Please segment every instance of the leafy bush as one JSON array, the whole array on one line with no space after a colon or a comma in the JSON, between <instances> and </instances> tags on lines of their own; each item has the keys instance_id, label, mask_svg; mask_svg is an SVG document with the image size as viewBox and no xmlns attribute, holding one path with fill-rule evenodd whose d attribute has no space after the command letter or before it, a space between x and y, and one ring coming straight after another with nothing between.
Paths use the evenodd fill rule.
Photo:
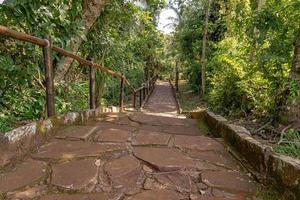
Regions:
<instances>
[{"instance_id":1,"label":"leafy bush","mask_svg":"<svg viewBox=\"0 0 300 200\"><path fill-rule=\"evenodd\" d=\"M63 83L57 86L56 89L56 95L55 99L56 105L56 112L59 113L63 113L71 111L80 111L85 110L89 108L89 85L88 80L84 81L76 82Z\"/></svg>"},{"instance_id":2,"label":"leafy bush","mask_svg":"<svg viewBox=\"0 0 300 200\"><path fill-rule=\"evenodd\" d=\"M209 92L207 96L208 103L216 110L226 114L239 113L251 113L260 116L264 116L274 105L274 97L271 96L272 88L269 81L265 78L261 72L255 70L256 66L252 64L247 63L246 54L246 48L234 38L226 38L218 44L218 47L208 65L209 75L208 82Z\"/></svg>"}]
</instances>

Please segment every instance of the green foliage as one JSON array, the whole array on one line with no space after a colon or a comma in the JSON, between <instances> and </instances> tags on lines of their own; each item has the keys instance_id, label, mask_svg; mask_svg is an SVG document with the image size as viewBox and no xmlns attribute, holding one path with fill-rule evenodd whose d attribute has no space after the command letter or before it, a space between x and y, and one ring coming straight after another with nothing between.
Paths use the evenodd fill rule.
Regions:
<instances>
[{"instance_id":1,"label":"green foliage","mask_svg":"<svg viewBox=\"0 0 300 200\"><path fill-rule=\"evenodd\" d=\"M4 4L0 4L0 24L17 31L24 32L39 37L43 37L47 34L50 35L54 45L64 48L77 36L83 37L84 41L79 50L78 54L87 58L93 58L94 61L121 73L127 76L134 86L138 86L146 79L145 74L153 75L161 66L161 56L163 52L163 35L156 30L155 20L157 13L166 3L161 0L150 0L147 7L142 9L128 1L118 0L108 2L103 12L98 18L85 38L83 32L85 27L82 23L83 11L81 0L50 0L11 0ZM36 120L45 117L45 106L44 75L42 49L33 45L4 37L0 37L0 123L0 131L6 131L19 125L18 122L25 120ZM88 108L88 69L74 62L63 82L55 84L56 98L56 112L60 113L83 110ZM119 104L119 94L120 80L111 78L99 72L96 76L98 103L104 105ZM53 59L54 69L62 57L54 52Z\"/></svg>"},{"instance_id":2,"label":"green foliage","mask_svg":"<svg viewBox=\"0 0 300 200\"><path fill-rule=\"evenodd\" d=\"M294 157L299 159L300 157L300 131L297 131L293 129L290 129L283 137L279 144L274 147L274 150L278 153Z\"/></svg>"},{"instance_id":3,"label":"green foliage","mask_svg":"<svg viewBox=\"0 0 300 200\"><path fill-rule=\"evenodd\" d=\"M180 104L181 107L183 112L196 112L200 110L206 109L207 107L203 101L200 101L199 93L194 92L193 90L187 82L188 81L182 80L180 80L179 83L179 91L178 93Z\"/></svg>"},{"instance_id":4,"label":"green foliage","mask_svg":"<svg viewBox=\"0 0 300 200\"><path fill-rule=\"evenodd\" d=\"M1 76L0 81L0 116L0 131L6 131L16 126L19 126L18 122L25 120L36 120L45 117L44 109L45 107L45 100L43 69L43 63L42 50L37 46L4 37L0 37L0 72ZM12 0L0 5L0 24L17 31L29 33L39 37L43 37L50 33L53 44L61 47L65 47L73 35L81 34L83 29L76 19L81 17L81 1L44 1L28 0L16 1ZM55 55L55 61L59 58ZM58 105L59 111L61 111L60 105ZM60 104L60 97L57 102Z\"/></svg>"},{"instance_id":5,"label":"green foliage","mask_svg":"<svg viewBox=\"0 0 300 200\"><path fill-rule=\"evenodd\" d=\"M80 81L68 83L63 83L59 85L56 89L56 95L57 95L55 99L56 103L56 112L60 113L64 113L70 111L80 111L84 110L88 108L89 96L89 87L88 82L87 80Z\"/></svg>"},{"instance_id":6,"label":"green foliage","mask_svg":"<svg viewBox=\"0 0 300 200\"><path fill-rule=\"evenodd\" d=\"M70 42L70 38L74 37L76 35L82 35L83 27L79 19L83 18L82 17L82 1L78 0L61 0L63 1L57 0L11 0L4 4L0 4L0 23L5 26L12 28L12 29L32 34L39 37L43 37L47 34L51 35L53 43L61 47L65 47L68 42Z\"/></svg>"},{"instance_id":7,"label":"green foliage","mask_svg":"<svg viewBox=\"0 0 300 200\"><path fill-rule=\"evenodd\" d=\"M207 82L207 90L205 98L209 104L214 110L227 115L253 115L259 118L278 118L280 111L289 101L293 101L299 96L300 88L298 83L290 79L289 74L291 68L293 55L295 38L299 30L300 5L298 0L272 0L266 1L266 5L258 11L257 1L244 0L240 1L229 0L225 2L221 1L214 1L211 10L211 15L209 19L209 41L206 58L207 66L206 72ZM176 50L176 56L180 58L185 77L195 91L199 90L200 84L201 54L204 17L204 4L197 0L187 2L181 6L181 10L182 16L174 36L174 45L180 50Z\"/></svg>"},{"instance_id":8,"label":"green foliage","mask_svg":"<svg viewBox=\"0 0 300 200\"><path fill-rule=\"evenodd\" d=\"M208 102L212 105L215 110L222 112L225 114L235 114L236 112L253 113L260 117L266 115L266 111L270 110L274 107L275 103L271 95L273 91L269 82L264 76L262 72L254 70L256 66L250 65L247 62L246 53L241 45L242 43L233 38L228 37L220 42L218 45L218 49L214 52L213 56L209 63L208 67L210 71L208 79L209 83L209 92L207 96Z\"/></svg>"},{"instance_id":9,"label":"green foliage","mask_svg":"<svg viewBox=\"0 0 300 200\"><path fill-rule=\"evenodd\" d=\"M265 185L260 185L257 190L255 195L258 199L265 200L275 200L273 199L280 200L285 200L288 199L284 197L284 191L283 193L282 188L274 187L277 185L271 182Z\"/></svg>"},{"instance_id":10,"label":"green foliage","mask_svg":"<svg viewBox=\"0 0 300 200\"><path fill-rule=\"evenodd\" d=\"M163 44L163 36L156 28L153 15L159 9L160 1L152 1L151 5L146 9L142 10L140 8L133 4L122 1L114 1L106 7L104 12L94 25L87 37L87 41L83 46L81 50L85 55L87 57L92 57L95 61L122 73L126 76L133 86L138 87L149 77L153 76L155 72L160 69ZM103 77L102 85L103 95L103 102L107 104L112 104L117 105L119 102L119 89L120 81L117 79L105 78ZM156 2L158 7L154 9L154 2Z\"/></svg>"}]
</instances>

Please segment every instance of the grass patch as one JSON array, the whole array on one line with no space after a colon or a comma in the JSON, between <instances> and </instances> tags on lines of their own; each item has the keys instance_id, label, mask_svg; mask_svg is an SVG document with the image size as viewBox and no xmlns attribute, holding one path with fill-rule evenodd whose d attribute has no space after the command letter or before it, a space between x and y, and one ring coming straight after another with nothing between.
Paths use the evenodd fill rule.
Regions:
<instances>
[{"instance_id":1,"label":"grass patch","mask_svg":"<svg viewBox=\"0 0 300 200\"><path fill-rule=\"evenodd\" d=\"M275 152L285 155L287 155L295 158L300 159L300 131L297 131L293 129L290 129L282 138L282 140L275 146L274 147Z\"/></svg>"},{"instance_id":2,"label":"grass patch","mask_svg":"<svg viewBox=\"0 0 300 200\"><path fill-rule=\"evenodd\" d=\"M197 126L199 130L200 130L203 135L207 136L211 134L210 131L210 130L207 124L204 120L199 119L198 121L197 119Z\"/></svg>"},{"instance_id":3,"label":"grass patch","mask_svg":"<svg viewBox=\"0 0 300 200\"><path fill-rule=\"evenodd\" d=\"M255 195L258 199L263 200L281 200L285 199L283 194L272 184L269 184L266 186L261 185L258 189L256 195Z\"/></svg>"},{"instance_id":4,"label":"grass patch","mask_svg":"<svg viewBox=\"0 0 300 200\"><path fill-rule=\"evenodd\" d=\"M14 119L12 117L8 116L3 113L0 113L0 135L2 131L2 133L4 133L11 130L13 127Z\"/></svg>"},{"instance_id":5,"label":"grass patch","mask_svg":"<svg viewBox=\"0 0 300 200\"><path fill-rule=\"evenodd\" d=\"M179 93L178 91L179 97L179 101L183 112L200 111L198 110L204 109L206 108L206 104L202 101L201 101L198 93L196 93L191 89L186 80L180 80L179 83Z\"/></svg>"}]
</instances>

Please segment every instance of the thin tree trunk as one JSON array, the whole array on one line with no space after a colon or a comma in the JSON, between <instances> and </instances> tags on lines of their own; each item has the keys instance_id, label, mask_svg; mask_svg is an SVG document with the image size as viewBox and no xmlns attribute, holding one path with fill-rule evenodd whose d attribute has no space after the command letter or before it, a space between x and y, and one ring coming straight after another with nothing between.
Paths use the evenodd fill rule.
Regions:
<instances>
[{"instance_id":1,"label":"thin tree trunk","mask_svg":"<svg viewBox=\"0 0 300 200\"><path fill-rule=\"evenodd\" d=\"M299 28L298 34L296 38L295 44L294 53L292 64L292 68L290 72L290 78L295 81L300 85L300 30ZM300 97L298 96L294 102L289 106L289 112L288 110L289 121L293 123L298 124L300 125ZM300 126L298 127L299 129L300 127Z\"/></svg>"},{"instance_id":2,"label":"thin tree trunk","mask_svg":"<svg viewBox=\"0 0 300 200\"><path fill-rule=\"evenodd\" d=\"M177 59L175 69L175 86L177 93L179 90L179 84L178 86L179 78L179 62Z\"/></svg>"},{"instance_id":3,"label":"thin tree trunk","mask_svg":"<svg viewBox=\"0 0 300 200\"><path fill-rule=\"evenodd\" d=\"M253 32L253 37L252 50L250 54L250 61L253 62L255 60L257 47L257 39L259 38L260 32L256 27L254 27ZM258 0L257 5L257 11L260 12L265 5L266 1L267 0Z\"/></svg>"},{"instance_id":4,"label":"thin tree trunk","mask_svg":"<svg viewBox=\"0 0 300 200\"><path fill-rule=\"evenodd\" d=\"M202 56L201 59L202 64L201 71L201 96L203 96L205 95L206 81L206 75L205 77L206 69L206 46L208 38L208 24L210 13L210 8L212 0L208 0L207 8L206 9L205 20L205 24L203 36Z\"/></svg>"},{"instance_id":5,"label":"thin tree trunk","mask_svg":"<svg viewBox=\"0 0 300 200\"><path fill-rule=\"evenodd\" d=\"M147 81L149 80L149 68L150 62L146 62L146 65L144 67L144 80Z\"/></svg>"},{"instance_id":6,"label":"thin tree trunk","mask_svg":"<svg viewBox=\"0 0 300 200\"><path fill-rule=\"evenodd\" d=\"M84 10L83 18L84 30L83 35L86 36L97 19L99 17L103 7L105 0L84 0L83 5L83 12ZM69 69L73 61L73 59L68 57L62 57L62 58L58 64L55 76L55 82L59 82L62 80ZM81 36L75 36L75 37L71 39L70 45L66 48L69 49L73 53L77 53L80 47L83 42L83 37Z\"/></svg>"}]
</instances>

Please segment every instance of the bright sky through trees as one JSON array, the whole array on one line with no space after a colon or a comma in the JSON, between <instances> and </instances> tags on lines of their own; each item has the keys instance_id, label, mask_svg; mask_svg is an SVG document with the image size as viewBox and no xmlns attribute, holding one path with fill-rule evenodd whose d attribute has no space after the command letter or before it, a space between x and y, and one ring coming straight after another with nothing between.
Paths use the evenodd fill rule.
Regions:
<instances>
[{"instance_id":1,"label":"bright sky through trees","mask_svg":"<svg viewBox=\"0 0 300 200\"><path fill-rule=\"evenodd\" d=\"M174 21L177 17L176 13L171 9L167 8L169 9L163 9L165 10L161 11L159 18L158 29L163 32L163 33L168 34L174 31L175 25L175 21Z\"/></svg>"},{"instance_id":2,"label":"bright sky through trees","mask_svg":"<svg viewBox=\"0 0 300 200\"><path fill-rule=\"evenodd\" d=\"M164 33L164 34L168 34L174 31L175 25L175 21L177 17L177 16L173 9L167 8L165 9L164 9L160 12L158 22L158 29ZM143 0L137 0L133 2L136 3L134 4L142 8L146 8L147 6L145 1Z\"/></svg>"}]
</instances>

